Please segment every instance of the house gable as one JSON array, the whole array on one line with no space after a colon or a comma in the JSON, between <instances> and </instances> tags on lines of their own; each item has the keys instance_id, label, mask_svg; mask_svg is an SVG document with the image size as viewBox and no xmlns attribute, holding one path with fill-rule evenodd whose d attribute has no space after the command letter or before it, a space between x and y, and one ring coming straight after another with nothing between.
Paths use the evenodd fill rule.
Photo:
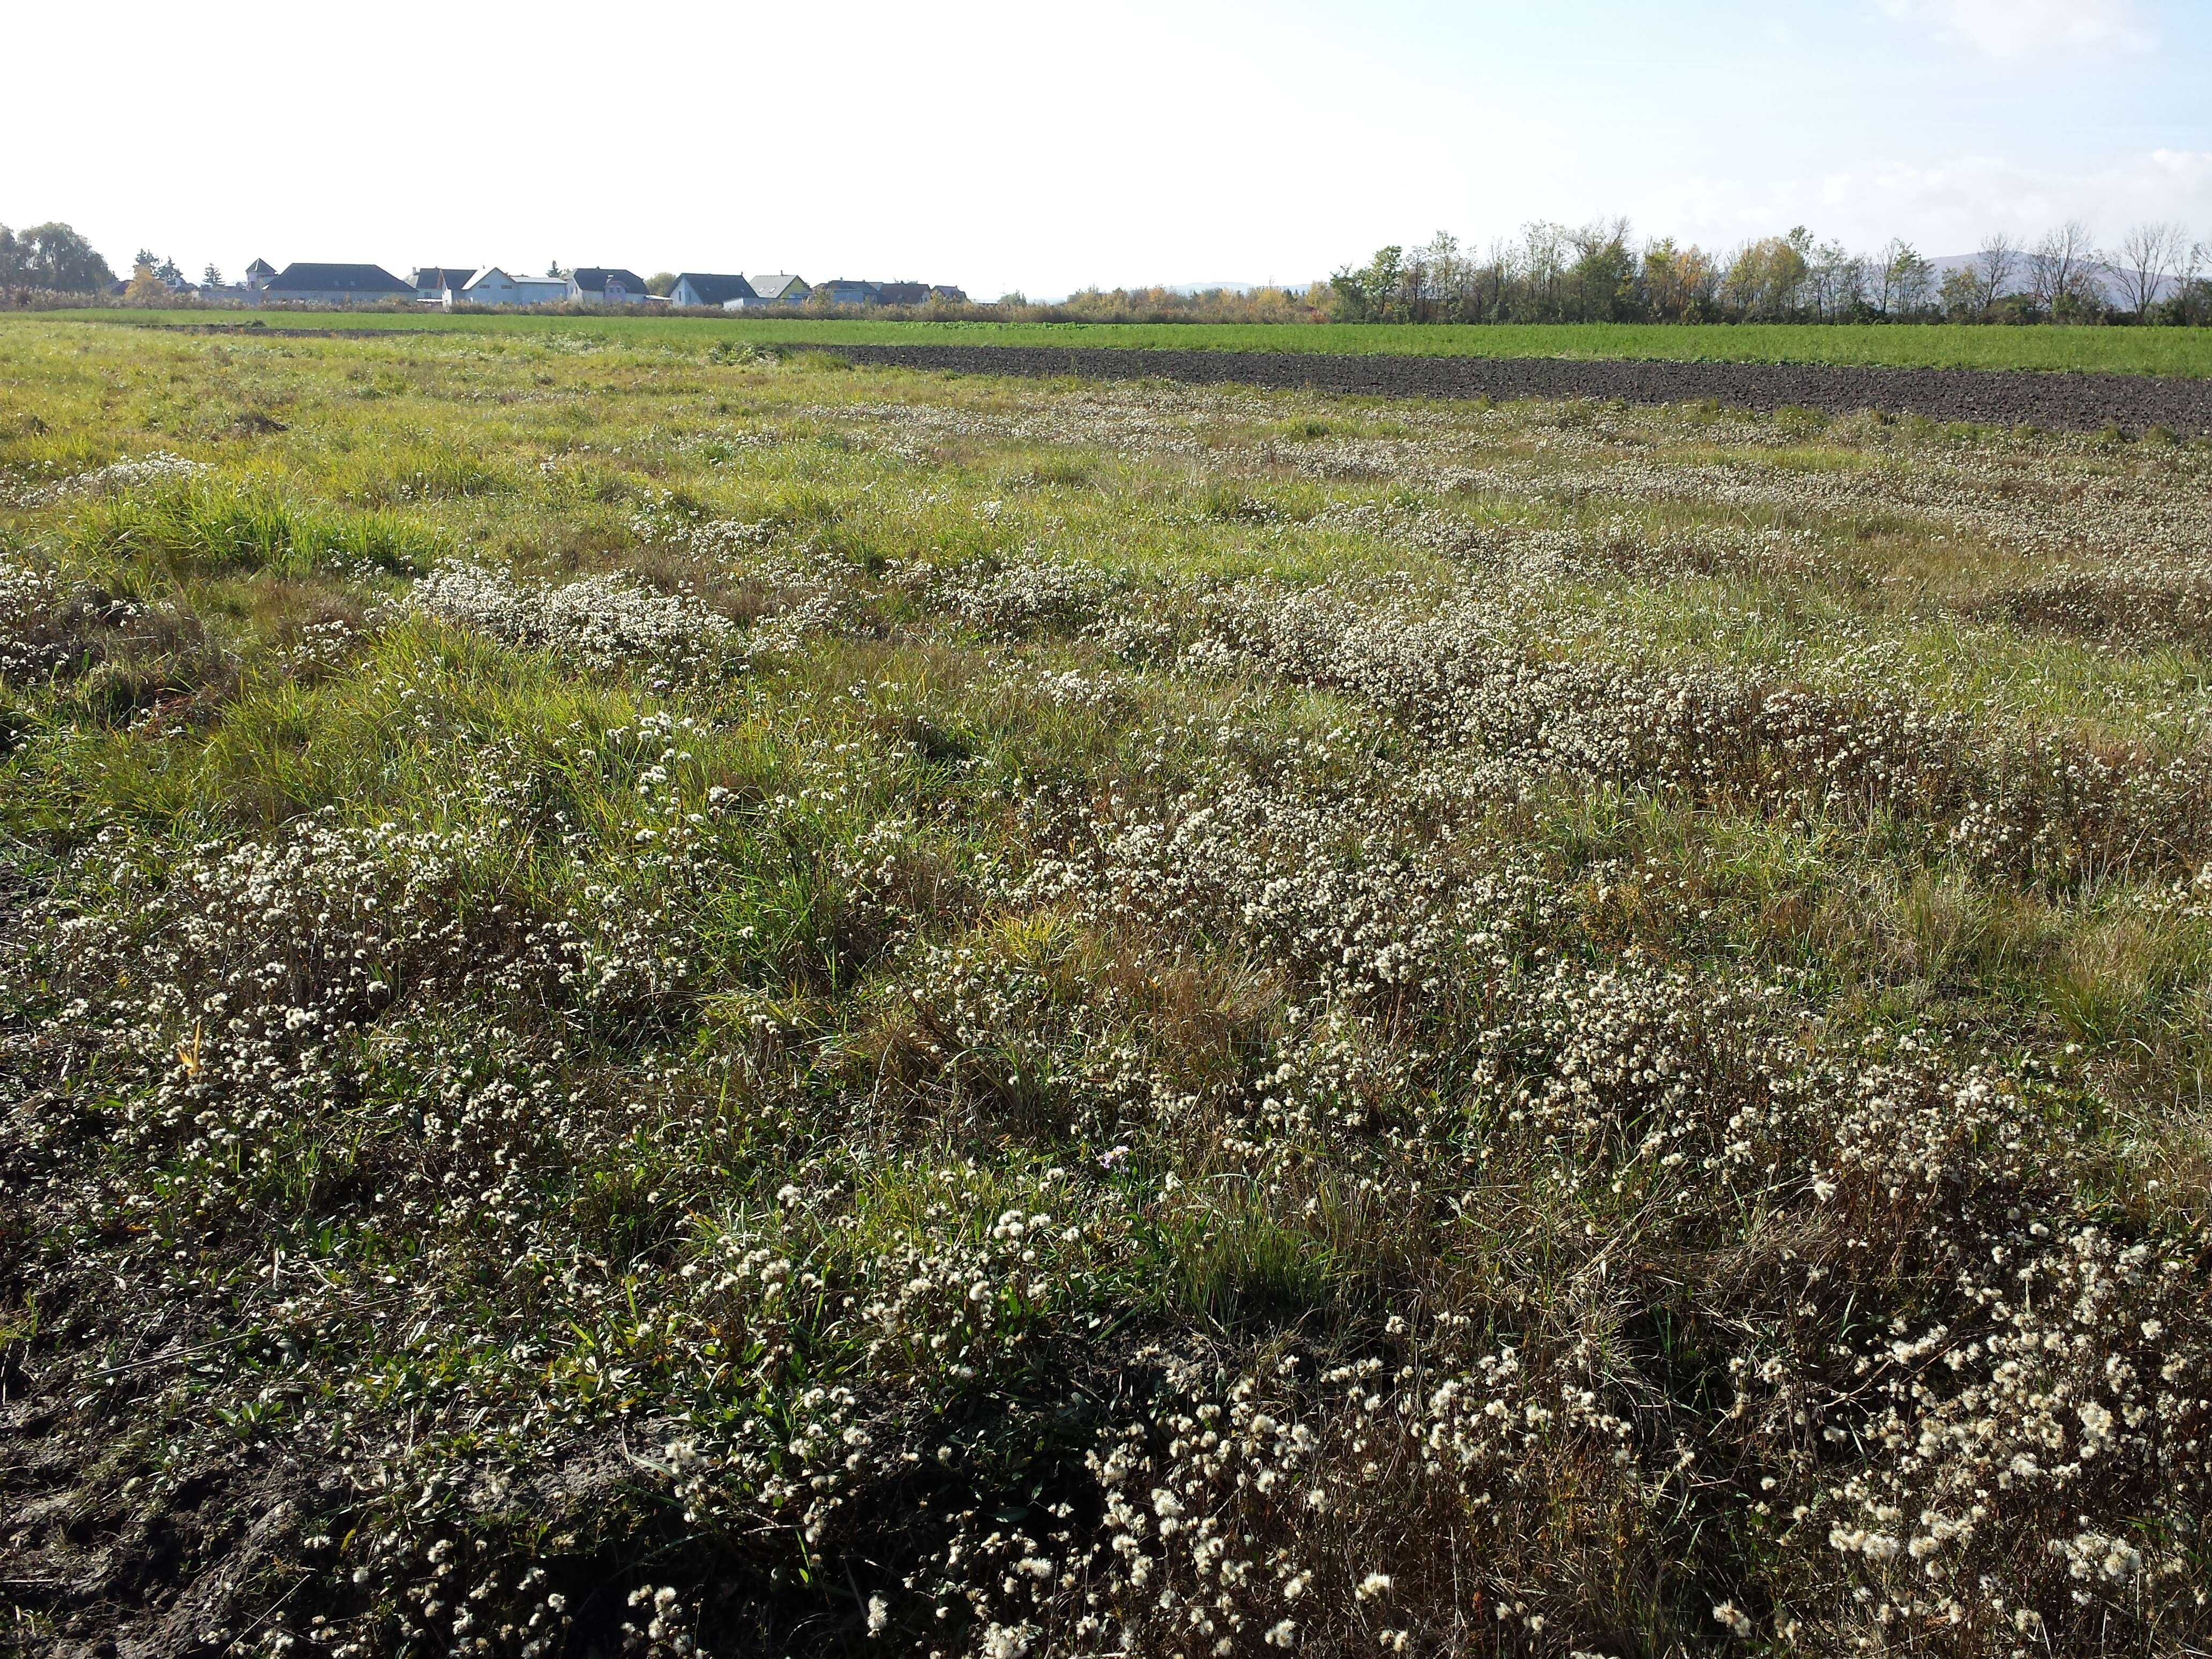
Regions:
<instances>
[{"instance_id":1,"label":"house gable","mask_svg":"<svg viewBox=\"0 0 2212 1659\"><path fill-rule=\"evenodd\" d=\"M573 271L568 280L571 291L586 295L603 295L611 284L619 286L628 296L642 296L646 291L645 280L635 272L623 268L579 268Z\"/></svg>"},{"instance_id":2,"label":"house gable","mask_svg":"<svg viewBox=\"0 0 2212 1659\"><path fill-rule=\"evenodd\" d=\"M470 303L495 306L532 306L561 302L569 296L568 279L511 276L500 267L487 267L473 275L455 297Z\"/></svg>"},{"instance_id":3,"label":"house gable","mask_svg":"<svg viewBox=\"0 0 2212 1659\"><path fill-rule=\"evenodd\" d=\"M743 275L686 272L680 273L671 297L679 305L726 307L732 301L749 301L758 298L754 287Z\"/></svg>"}]
</instances>

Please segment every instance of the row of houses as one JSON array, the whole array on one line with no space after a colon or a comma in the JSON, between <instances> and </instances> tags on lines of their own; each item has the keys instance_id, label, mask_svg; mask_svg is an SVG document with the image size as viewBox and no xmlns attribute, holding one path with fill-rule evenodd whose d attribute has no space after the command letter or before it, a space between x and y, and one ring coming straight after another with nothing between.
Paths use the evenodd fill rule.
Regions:
<instances>
[{"instance_id":1,"label":"row of houses","mask_svg":"<svg viewBox=\"0 0 2212 1659\"><path fill-rule=\"evenodd\" d=\"M796 306L805 303L814 289L797 276L787 273L754 275L679 272L669 297L672 304L682 307L711 307L733 310L769 306Z\"/></svg>"},{"instance_id":2,"label":"row of houses","mask_svg":"<svg viewBox=\"0 0 2212 1659\"><path fill-rule=\"evenodd\" d=\"M406 300L449 308L457 305L512 307L574 304L614 306L665 305L733 310L802 306L818 294L825 303L838 306L919 306L934 300L960 304L967 296L957 288L918 283L878 283L841 279L814 286L790 273L738 274L680 272L668 296L648 295L645 280L622 268L579 268L564 275L539 276L512 274L497 266L418 265L404 282L376 264L295 262L280 272L258 258L249 265L237 296L252 301L348 306Z\"/></svg>"},{"instance_id":3,"label":"row of houses","mask_svg":"<svg viewBox=\"0 0 2212 1659\"><path fill-rule=\"evenodd\" d=\"M793 274L775 274L753 276L682 273L670 297L678 306L708 306L730 309L801 305L816 297L830 306L922 306L932 302L965 303L968 296L957 287L915 282L878 282L840 278L811 285Z\"/></svg>"}]
</instances>

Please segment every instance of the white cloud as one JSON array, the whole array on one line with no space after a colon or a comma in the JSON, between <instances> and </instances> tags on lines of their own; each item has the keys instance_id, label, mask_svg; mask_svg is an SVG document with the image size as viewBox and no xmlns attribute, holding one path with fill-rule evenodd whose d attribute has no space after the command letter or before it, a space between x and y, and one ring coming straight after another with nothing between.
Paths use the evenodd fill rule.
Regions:
<instances>
[{"instance_id":1,"label":"white cloud","mask_svg":"<svg viewBox=\"0 0 2212 1659\"><path fill-rule=\"evenodd\" d=\"M1876 0L1881 9L1891 16L1921 24L1942 37L1992 58L2009 59L2142 52L2154 44L2152 33L2140 22L2133 0Z\"/></svg>"}]
</instances>

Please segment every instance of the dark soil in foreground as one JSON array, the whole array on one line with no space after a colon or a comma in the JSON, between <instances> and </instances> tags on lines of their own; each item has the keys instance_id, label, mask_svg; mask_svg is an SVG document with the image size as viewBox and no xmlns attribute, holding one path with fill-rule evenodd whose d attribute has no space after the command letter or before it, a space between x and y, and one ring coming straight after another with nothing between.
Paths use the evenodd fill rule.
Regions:
<instances>
[{"instance_id":1,"label":"dark soil in foreground","mask_svg":"<svg viewBox=\"0 0 2212 1659\"><path fill-rule=\"evenodd\" d=\"M1870 409L1938 420L2076 429L2163 428L2178 434L2212 434L2212 383L2142 376L1768 364L1525 359L1089 348L840 344L834 353L854 362L958 373L1124 380L1152 378L1354 394L1468 399L1598 398L1644 404L1715 402L1760 410L1796 406L1838 414Z\"/></svg>"}]
</instances>

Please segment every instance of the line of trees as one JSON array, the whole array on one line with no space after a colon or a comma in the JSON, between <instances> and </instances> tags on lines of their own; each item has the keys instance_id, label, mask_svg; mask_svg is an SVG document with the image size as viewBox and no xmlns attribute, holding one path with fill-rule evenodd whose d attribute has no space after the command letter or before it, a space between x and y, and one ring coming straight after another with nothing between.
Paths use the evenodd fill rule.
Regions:
<instances>
[{"instance_id":1,"label":"line of trees","mask_svg":"<svg viewBox=\"0 0 2212 1659\"><path fill-rule=\"evenodd\" d=\"M1575 228L1540 222L1480 252L1442 231L1423 247L1384 246L1364 266L1342 268L1329 281L1329 314L1342 320L1486 322L1645 321L1791 321L2124 322L2203 325L2212 319L2212 246L2169 222L2136 226L2112 251L2100 250L2087 227L2071 221L2029 245L1993 234L1967 262L1942 270L1901 239L1871 254L1814 239L1804 228L1748 242L1723 256L1665 237L1632 245L1627 221L1615 218Z\"/></svg>"},{"instance_id":2,"label":"line of trees","mask_svg":"<svg viewBox=\"0 0 2212 1659\"><path fill-rule=\"evenodd\" d=\"M103 291L112 285L116 278L107 264L84 237L65 223L51 222L17 232L0 224L0 289L26 289L79 294Z\"/></svg>"}]
</instances>

